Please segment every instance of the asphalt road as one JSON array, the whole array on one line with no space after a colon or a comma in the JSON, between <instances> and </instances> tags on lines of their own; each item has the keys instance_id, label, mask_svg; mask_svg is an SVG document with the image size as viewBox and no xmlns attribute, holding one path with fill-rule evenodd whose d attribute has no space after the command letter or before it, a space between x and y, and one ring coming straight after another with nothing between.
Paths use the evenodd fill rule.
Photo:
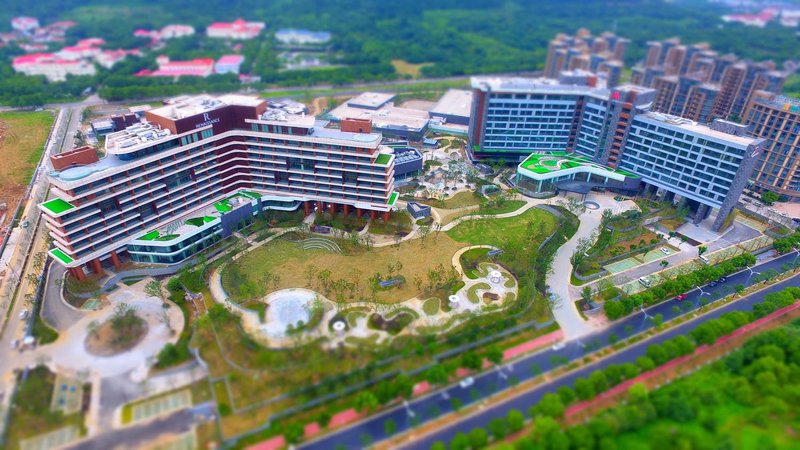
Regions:
<instances>
[{"instance_id":1,"label":"asphalt road","mask_svg":"<svg viewBox=\"0 0 800 450\"><path fill-rule=\"evenodd\" d=\"M688 312L674 312L677 301L670 300L647 308L646 314L639 312L613 323L607 328L582 338L569 341L560 350L546 349L475 377L474 384L466 389L456 385L410 401L407 406L399 406L376 415L354 425L299 446L303 449L326 450L340 446L350 449L358 449L388 437L383 424L390 419L395 423L398 433L453 410L450 399L458 398L464 405L478 401L510 386L514 378L521 381L535 377L539 373L548 371L563 363L581 358L587 353L607 345L609 336L613 334L622 338L645 331L655 325L649 317L661 314L665 322ZM493 418L505 416L512 408L527 414L527 409L538 401L544 393L556 391L562 385L571 386L577 378L586 376L609 365L635 361L637 357L644 355L649 344L662 342L675 336L685 334L700 324L730 311L750 310L753 304L761 302L766 294L800 284L800 274L762 291L723 306L691 322L674 327L641 344L628 347L601 361L581 368L540 387L501 404L487 408L430 435L421 437L403 449L428 449L437 440L448 442L458 432L467 432L476 427L484 427ZM721 294L727 285L731 290L737 284L750 285L751 272L746 270L729 277L727 282L714 288L702 287L689 292L686 301L693 306L689 311L699 308L701 297L711 298L715 294ZM799 258L795 252L753 267L758 272L773 269L780 270L781 266Z\"/></svg>"},{"instance_id":2,"label":"asphalt road","mask_svg":"<svg viewBox=\"0 0 800 450\"><path fill-rule=\"evenodd\" d=\"M154 437L163 435L168 433L177 434L188 432L196 422L195 411L191 409L184 409L170 415L152 420L142 424L119 429L109 433L104 433L87 440L83 440L65 448L65 450L106 450L116 448L127 448L132 449L139 448L152 441Z\"/></svg>"}]
</instances>

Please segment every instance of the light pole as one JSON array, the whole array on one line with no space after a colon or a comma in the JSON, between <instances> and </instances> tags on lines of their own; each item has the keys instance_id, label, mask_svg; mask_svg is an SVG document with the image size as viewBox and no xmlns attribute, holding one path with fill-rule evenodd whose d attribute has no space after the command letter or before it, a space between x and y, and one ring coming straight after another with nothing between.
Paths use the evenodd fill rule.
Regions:
<instances>
[{"instance_id":1,"label":"light pole","mask_svg":"<svg viewBox=\"0 0 800 450\"><path fill-rule=\"evenodd\" d=\"M753 268L747 267L746 267L750 273L745 283L745 285L747 285L754 274L756 275L760 275L760 272L757 272L752 269Z\"/></svg>"}]
</instances>

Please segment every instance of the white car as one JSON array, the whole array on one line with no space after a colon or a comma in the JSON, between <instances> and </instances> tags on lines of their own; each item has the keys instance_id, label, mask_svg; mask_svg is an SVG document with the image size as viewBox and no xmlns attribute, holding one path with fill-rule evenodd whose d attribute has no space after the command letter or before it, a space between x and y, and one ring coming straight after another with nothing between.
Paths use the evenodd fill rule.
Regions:
<instances>
[{"instance_id":1,"label":"white car","mask_svg":"<svg viewBox=\"0 0 800 450\"><path fill-rule=\"evenodd\" d=\"M465 378L460 381L459 386L462 388L467 388L473 385L475 380L474 379L474 378L470 376Z\"/></svg>"},{"instance_id":2,"label":"white car","mask_svg":"<svg viewBox=\"0 0 800 450\"><path fill-rule=\"evenodd\" d=\"M660 250L663 254L668 255L671 253L670 250L664 247L663 246Z\"/></svg>"},{"instance_id":3,"label":"white car","mask_svg":"<svg viewBox=\"0 0 800 450\"><path fill-rule=\"evenodd\" d=\"M23 320L27 319L29 312L28 310L24 310L20 312L19 317L22 321Z\"/></svg>"},{"instance_id":4,"label":"white car","mask_svg":"<svg viewBox=\"0 0 800 450\"><path fill-rule=\"evenodd\" d=\"M20 341L17 339L15 339L11 341L10 345L12 350L17 349L19 346Z\"/></svg>"},{"instance_id":5,"label":"white car","mask_svg":"<svg viewBox=\"0 0 800 450\"><path fill-rule=\"evenodd\" d=\"M559 342L553 345L551 348L554 351L558 351L562 349L566 346L565 342L561 341L563 342Z\"/></svg>"}]
</instances>

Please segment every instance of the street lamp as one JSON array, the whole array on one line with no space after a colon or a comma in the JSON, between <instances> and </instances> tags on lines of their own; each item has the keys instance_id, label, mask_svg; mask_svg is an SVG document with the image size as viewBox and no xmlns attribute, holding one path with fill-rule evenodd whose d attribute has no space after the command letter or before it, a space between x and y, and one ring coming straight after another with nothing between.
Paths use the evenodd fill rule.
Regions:
<instances>
[{"instance_id":1,"label":"street lamp","mask_svg":"<svg viewBox=\"0 0 800 450\"><path fill-rule=\"evenodd\" d=\"M757 272L755 271L751 268L746 266L747 269L750 273L745 283L745 285L747 285L754 274L756 275L760 275L760 272Z\"/></svg>"}]
</instances>

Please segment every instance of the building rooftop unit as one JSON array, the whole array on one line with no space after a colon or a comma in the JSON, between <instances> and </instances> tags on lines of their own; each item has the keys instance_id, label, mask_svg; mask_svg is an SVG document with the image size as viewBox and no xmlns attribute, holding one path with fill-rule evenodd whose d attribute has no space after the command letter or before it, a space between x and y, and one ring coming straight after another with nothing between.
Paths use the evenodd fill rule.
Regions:
<instances>
[{"instance_id":1,"label":"building rooftop unit","mask_svg":"<svg viewBox=\"0 0 800 450\"><path fill-rule=\"evenodd\" d=\"M171 134L171 131L146 122L141 122L114 133L109 134L106 138L105 146L108 153L123 154L131 152L142 144L148 144L168 138Z\"/></svg>"},{"instance_id":2,"label":"building rooftop unit","mask_svg":"<svg viewBox=\"0 0 800 450\"><path fill-rule=\"evenodd\" d=\"M701 125L691 120L677 116L658 112L647 112L647 113L636 116L637 119L644 118L663 123L663 124L682 129L686 131L701 135L706 138L719 140L728 142L735 145L745 146L749 146L759 139L751 137L737 135L721 131L705 125Z\"/></svg>"},{"instance_id":3,"label":"building rooftop unit","mask_svg":"<svg viewBox=\"0 0 800 450\"><path fill-rule=\"evenodd\" d=\"M396 107L392 106L386 106L378 110L371 110L360 108L353 108L347 104L343 104L328 113L337 120L341 120L345 118L371 120L374 128L418 131L423 130L427 125L429 119L427 111Z\"/></svg>"},{"instance_id":4,"label":"building rooftop unit","mask_svg":"<svg viewBox=\"0 0 800 450\"><path fill-rule=\"evenodd\" d=\"M256 97L236 94L227 94L219 96L202 95L190 96L180 96L165 100L165 106L158 107L150 110L149 113L173 120L176 120L204 113L229 105L237 105L255 107L263 103L263 100Z\"/></svg>"},{"instance_id":5,"label":"building rooftop unit","mask_svg":"<svg viewBox=\"0 0 800 450\"><path fill-rule=\"evenodd\" d=\"M470 114L473 92L468 90L449 89L430 110L429 113L431 116L438 115L451 115L456 116L469 117Z\"/></svg>"},{"instance_id":6,"label":"building rooftop unit","mask_svg":"<svg viewBox=\"0 0 800 450\"><path fill-rule=\"evenodd\" d=\"M349 106L358 108L377 109L385 105L395 98L395 94L387 93L365 92L346 102Z\"/></svg>"},{"instance_id":7,"label":"building rooftop unit","mask_svg":"<svg viewBox=\"0 0 800 450\"><path fill-rule=\"evenodd\" d=\"M548 78L492 77L471 77L471 84L472 88L484 91L493 91L519 93L524 93L545 92L579 94L589 92L598 96L607 97L610 89L581 85L563 84L557 80Z\"/></svg>"}]
</instances>

